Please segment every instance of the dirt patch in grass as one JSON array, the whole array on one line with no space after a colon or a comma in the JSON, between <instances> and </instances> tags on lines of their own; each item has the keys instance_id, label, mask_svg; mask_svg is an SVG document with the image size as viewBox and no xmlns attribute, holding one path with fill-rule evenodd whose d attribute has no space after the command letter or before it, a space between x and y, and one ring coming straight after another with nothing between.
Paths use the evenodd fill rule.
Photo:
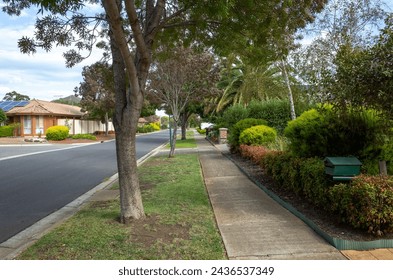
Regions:
<instances>
[{"instance_id":1,"label":"dirt patch in grass","mask_svg":"<svg viewBox=\"0 0 393 280\"><path fill-rule=\"evenodd\" d=\"M149 190L155 187L155 184L154 184L150 182L140 182L140 188L142 191Z\"/></svg>"},{"instance_id":2,"label":"dirt patch in grass","mask_svg":"<svg viewBox=\"0 0 393 280\"><path fill-rule=\"evenodd\" d=\"M132 221L130 224L131 230L130 236L130 240L139 244L143 244L143 247L150 247L154 242L159 241L165 243L172 243L177 241L175 240L189 239L189 233L190 227L178 224L165 224L161 223L158 215L148 215L144 218L139 220Z\"/></svg>"}]
</instances>

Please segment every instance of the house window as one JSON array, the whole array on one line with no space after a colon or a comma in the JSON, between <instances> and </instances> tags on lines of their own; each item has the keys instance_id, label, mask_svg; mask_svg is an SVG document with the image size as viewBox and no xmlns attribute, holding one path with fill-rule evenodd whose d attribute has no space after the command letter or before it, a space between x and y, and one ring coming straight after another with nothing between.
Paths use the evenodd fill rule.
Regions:
<instances>
[{"instance_id":1,"label":"house window","mask_svg":"<svg viewBox=\"0 0 393 280\"><path fill-rule=\"evenodd\" d=\"M31 134L32 132L32 123L31 116L24 116L23 122L24 130L24 134L27 135Z\"/></svg>"},{"instance_id":2,"label":"house window","mask_svg":"<svg viewBox=\"0 0 393 280\"><path fill-rule=\"evenodd\" d=\"M39 135L39 134L43 134L44 132L44 120L43 116L36 116L36 122L35 133Z\"/></svg>"}]
</instances>

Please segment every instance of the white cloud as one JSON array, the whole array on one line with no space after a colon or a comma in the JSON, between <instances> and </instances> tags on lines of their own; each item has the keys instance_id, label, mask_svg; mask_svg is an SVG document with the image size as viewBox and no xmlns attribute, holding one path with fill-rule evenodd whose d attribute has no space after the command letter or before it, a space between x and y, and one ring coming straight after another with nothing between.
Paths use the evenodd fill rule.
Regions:
<instances>
[{"instance_id":1,"label":"white cloud","mask_svg":"<svg viewBox=\"0 0 393 280\"><path fill-rule=\"evenodd\" d=\"M92 64L101 58L101 51L97 50L86 60L73 68L66 68L63 53L67 48L53 48L51 52L47 52L40 50L33 55L22 54L17 46L18 40L24 36L32 36L34 33L34 26L35 16L34 12L29 14L24 12L23 17L9 17L0 11L0 34L2 34L2 42L0 45L0 100L3 98L4 94L14 90L31 98L50 100L57 98L59 95L66 96L73 94L73 90L82 80L81 73L83 66ZM96 8L92 5L91 9Z\"/></svg>"}]
</instances>

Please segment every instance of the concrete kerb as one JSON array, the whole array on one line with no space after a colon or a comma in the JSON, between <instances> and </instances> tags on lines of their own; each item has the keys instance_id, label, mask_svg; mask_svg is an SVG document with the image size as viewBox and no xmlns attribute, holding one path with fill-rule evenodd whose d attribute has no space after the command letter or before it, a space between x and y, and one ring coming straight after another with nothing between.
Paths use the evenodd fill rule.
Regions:
<instances>
[{"instance_id":1,"label":"concrete kerb","mask_svg":"<svg viewBox=\"0 0 393 280\"><path fill-rule=\"evenodd\" d=\"M24 250L30 246L38 240L44 235L69 218L79 211L86 201L97 192L114 184L117 180L119 174L115 174L107 180L103 182L57 211L45 217L29 227L4 242L0 244L0 259L13 259L17 256Z\"/></svg>"},{"instance_id":2,"label":"concrete kerb","mask_svg":"<svg viewBox=\"0 0 393 280\"><path fill-rule=\"evenodd\" d=\"M19 254L32 245L42 237L78 212L91 198L100 191L112 187L118 180L118 172L92 189L55 212L45 217L19 233L0 244L0 260L8 260L15 259ZM150 152L138 160L137 161L138 166L142 165L149 158L156 155L167 143L165 143Z\"/></svg>"}]
</instances>

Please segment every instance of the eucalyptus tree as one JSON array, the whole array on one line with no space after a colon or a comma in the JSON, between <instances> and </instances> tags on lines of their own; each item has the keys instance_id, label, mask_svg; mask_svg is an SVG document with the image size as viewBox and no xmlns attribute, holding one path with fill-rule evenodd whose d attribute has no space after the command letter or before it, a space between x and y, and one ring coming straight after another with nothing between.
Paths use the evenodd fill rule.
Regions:
<instances>
[{"instance_id":1,"label":"eucalyptus tree","mask_svg":"<svg viewBox=\"0 0 393 280\"><path fill-rule=\"evenodd\" d=\"M269 43L269 37L279 39L285 32L294 32L314 19L314 15L322 9L327 0L301 0L297 1L287 0L257 1L231 0L202 1L186 0L175 1L169 0L54 0L3 0L3 10L10 14L19 15L24 8L38 7L40 12L37 16L36 29L33 38L24 37L19 40L18 44L22 53L35 53L38 47L48 51L57 46L63 46L71 48L64 54L66 65L70 67L82 61L84 57L82 51L93 52L93 47L102 36L108 36L114 76L115 94L115 107L113 119L116 132L116 144L120 191L121 221L126 222L143 217L144 213L137 173L135 142L136 129L146 92L145 87L152 60L152 54L156 46L181 41L186 44L193 42L212 46L214 51L223 55L235 50L263 55L274 50ZM99 13L89 14L85 8L89 4L103 6Z\"/></svg>"},{"instance_id":2,"label":"eucalyptus tree","mask_svg":"<svg viewBox=\"0 0 393 280\"><path fill-rule=\"evenodd\" d=\"M336 106L344 109L348 107L359 107L374 108L377 112L381 112L384 119L393 119L393 13L386 18L386 26L381 30L377 40L373 45L365 47L354 47L349 44L343 45L339 50L335 60L337 67L336 71L330 76L328 86L329 90L335 97L333 101ZM385 123L391 128L391 121Z\"/></svg>"},{"instance_id":3,"label":"eucalyptus tree","mask_svg":"<svg viewBox=\"0 0 393 280\"><path fill-rule=\"evenodd\" d=\"M386 12L384 9L384 1L380 0L331 0L314 22L304 29L303 33L307 38L312 40L309 44L305 43L292 57L300 79L311 88L311 93L318 103L332 97L327 88L325 78L335 71L336 67L334 60L339 50L342 45L349 45L353 47L363 47L372 45L376 41L377 30L382 27Z\"/></svg>"}]
</instances>

